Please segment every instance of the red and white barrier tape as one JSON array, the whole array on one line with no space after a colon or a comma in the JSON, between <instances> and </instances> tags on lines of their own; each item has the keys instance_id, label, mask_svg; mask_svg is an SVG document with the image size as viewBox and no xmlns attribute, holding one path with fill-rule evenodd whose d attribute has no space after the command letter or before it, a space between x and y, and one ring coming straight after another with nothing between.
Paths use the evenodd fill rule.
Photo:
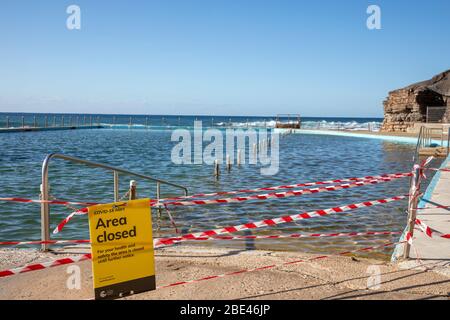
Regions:
<instances>
[{"instance_id":1,"label":"red and white barrier tape","mask_svg":"<svg viewBox=\"0 0 450 320\"><path fill-rule=\"evenodd\" d=\"M51 244L65 244L72 243L79 244L86 243L90 243L89 239L85 240L52 240L42 241L38 240L28 241L8 241L0 242L0 245L30 245Z\"/></svg>"},{"instance_id":2,"label":"red and white barrier tape","mask_svg":"<svg viewBox=\"0 0 450 320\"><path fill-rule=\"evenodd\" d=\"M390 181L401 177L391 177L389 178L382 178L378 180L370 180L338 185L323 187L291 191L285 192L264 194L245 197L230 198L224 199L204 200L200 200L176 202L168 202L163 204L164 206L169 205L183 206L188 205L204 205L211 204L234 203L250 200L265 200L271 198L282 198L294 196L299 196L307 194L312 194L322 192L333 191L350 188ZM58 234L72 218L77 215L84 215L88 213L88 208L84 208L72 213L59 223L53 231L54 234Z\"/></svg>"},{"instance_id":3,"label":"red and white barrier tape","mask_svg":"<svg viewBox=\"0 0 450 320\"><path fill-rule=\"evenodd\" d=\"M99 204L100 203L88 202L76 202L57 200L39 200L35 199L17 198L10 197L8 198L0 198L0 201L12 202L31 203L44 203L62 205L77 205L90 206Z\"/></svg>"},{"instance_id":4,"label":"red and white barrier tape","mask_svg":"<svg viewBox=\"0 0 450 320\"><path fill-rule=\"evenodd\" d=\"M424 232L428 237L433 238L433 234L434 234L438 237L448 239L450 239L450 234L444 234L439 231L436 230L431 228L422 221L421 220L416 218L415 223L419 228L422 232Z\"/></svg>"},{"instance_id":5,"label":"red and white barrier tape","mask_svg":"<svg viewBox=\"0 0 450 320\"><path fill-rule=\"evenodd\" d=\"M305 238L328 237L356 237L361 236L384 235L395 235L403 233L399 232L381 231L383 232L362 232L340 233L304 234L297 234L299 233L284 235L253 235L231 236L218 236L204 237L192 238L187 240L183 240L183 238L173 238L173 241L164 241L164 245L174 244L180 241L199 241L222 240L234 240L257 239L272 239L295 238Z\"/></svg>"},{"instance_id":6,"label":"red and white barrier tape","mask_svg":"<svg viewBox=\"0 0 450 320\"><path fill-rule=\"evenodd\" d=\"M369 180L359 181L345 184L341 184L322 187L281 192L247 196L243 197L230 198L203 200L179 201L168 202L164 202L164 205L182 206L199 205L221 204L226 203L237 203L250 200L265 200L273 198L284 198L288 197L297 196L322 192L333 191L368 185L372 184L376 184L384 182L388 182L402 177L388 177L384 178Z\"/></svg>"},{"instance_id":7,"label":"red and white barrier tape","mask_svg":"<svg viewBox=\"0 0 450 320\"><path fill-rule=\"evenodd\" d=\"M188 196L184 196L168 198L160 199L160 201L177 200L206 197L221 196L228 195L232 195L246 193L252 193L262 191L271 191L283 189L293 189L299 187L311 186L316 185L324 185L337 183L350 182L369 180L378 180L384 178L400 178L412 176L411 172L407 173L402 173L386 174L375 176L370 176L350 178L330 180L324 181L305 183L294 184L290 185L283 185L270 187L266 187L253 189L245 189L234 191L229 191L210 193L201 193Z\"/></svg>"},{"instance_id":8,"label":"red and white barrier tape","mask_svg":"<svg viewBox=\"0 0 450 320\"><path fill-rule=\"evenodd\" d=\"M15 275L26 272L35 271L58 266L70 264L83 261L88 260L92 258L92 254L82 254L82 255L63 258L47 262L31 264L26 265L21 267L4 270L0 272L0 278ZM247 272L268 269L280 266L315 260L329 257L331 256L322 256L304 260L299 260L288 262L282 263L282 264L243 270L220 275L207 277L195 280L174 283L166 286L157 287L157 289L195 282L217 278L230 275L235 275ZM407 241L401 241L403 242L389 243L378 246L375 246L338 253L337 255L345 255L350 253L364 251L368 251L376 249L406 242Z\"/></svg>"},{"instance_id":9,"label":"red and white barrier tape","mask_svg":"<svg viewBox=\"0 0 450 320\"><path fill-rule=\"evenodd\" d=\"M238 275L251 272L271 269L279 267L317 260L324 259L332 257L332 255L324 255L306 259L302 259L271 265L249 269L245 269L226 273L217 275L209 276L197 279L186 281L182 281L162 286L158 286L157 289L169 288L171 287L199 282L231 276ZM365 251L369 251L377 249L395 245L404 243L407 241L403 241L399 242L392 242L377 246L368 247L339 253L334 255L345 255L358 252Z\"/></svg>"},{"instance_id":10,"label":"red and white barrier tape","mask_svg":"<svg viewBox=\"0 0 450 320\"><path fill-rule=\"evenodd\" d=\"M320 233L300 234L296 233L292 234L264 235L253 235L231 236L217 236L209 237L193 238L188 240L200 241L213 240L229 240L252 239L271 239L294 238L305 238L328 237L355 237L364 236L387 235L395 235L400 234L403 232L393 231L376 231L374 232L360 232L338 233ZM24 245L57 244L68 244L72 243L77 244L90 244L90 239L84 240L68 240L30 241L8 241L0 242L0 245L9 245L13 246ZM156 238L153 240L157 241L162 238Z\"/></svg>"},{"instance_id":11,"label":"red and white barrier tape","mask_svg":"<svg viewBox=\"0 0 450 320\"><path fill-rule=\"evenodd\" d=\"M399 196L383 199L369 201L337 207L300 213L288 216L284 216L276 218L266 219L234 226L230 226L223 228L194 233L189 234L174 238L163 238L158 241L157 246L169 245L175 242L186 241L193 238L198 238L215 236L251 229L293 222L299 220L322 216L334 213L338 213L358 209L364 207L368 207L406 199L408 195Z\"/></svg>"},{"instance_id":12,"label":"red and white barrier tape","mask_svg":"<svg viewBox=\"0 0 450 320\"><path fill-rule=\"evenodd\" d=\"M210 193L204 193L188 196L160 199L160 202L164 202L170 200L188 199L191 198L206 197L228 195L244 193L249 193L261 191L267 191L283 189L290 189L303 186L322 185L335 183L359 181L372 180L379 180L385 178L394 178L392 179L407 177L412 175L412 173L396 173L392 174L386 174L375 176L369 176L357 178L336 179L334 180L323 181L307 183L302 183L290 185L285 185L253 189L246 189L234 191ZM43 200L14 197L1 197L0 201L10 202L33 203L45 203L59 205L76 205L91 206L101 204L97 202L81 202L58 200ZM151 203L155 205L159 201L152 199Z\"/></svg>"},{"instance_id":13,"label":"red and white barrier tape","mask_svg":"<svg viewBox=\"0 0 450 320\"><path fill-rule=\"evenodd\" d=\"M450 168L426 168L426 170L437 171L450 172Z\"/></svg>"},{"instance_id":14,"label":"red and white barrier tape","mask_svg":"<svg viewBox=\"0 0 450 320\"><path fill-rule=\"evenodd\" d=\"M82 261L91 259L91 254L84 254L82 255L63 258L52 261L33 264L31 264L16 268L0 271L0 278L14 275L27 272L40 270L52 267L74 263Z\"/></svg>"}]
</instances>

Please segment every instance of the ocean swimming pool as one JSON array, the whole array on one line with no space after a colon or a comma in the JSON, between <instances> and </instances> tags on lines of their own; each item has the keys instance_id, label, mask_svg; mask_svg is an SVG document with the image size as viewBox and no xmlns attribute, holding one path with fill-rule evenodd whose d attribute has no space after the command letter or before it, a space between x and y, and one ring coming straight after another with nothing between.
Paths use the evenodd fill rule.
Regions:
<instances>
[{"instance_id":1,"label":"ocean swimming pool","mask_svg":"<svg viewBox=\"0 0 450 320\"><path fill-rule=\"evenodd\" d=\"M408 172L411 168L415 144L358 137L348 137L314 134L296 134L284 136L280 139L280 166L278 174L271 176L261 176L258 166L251 165L235 166L229 174L223 168L219 181L214 180L212 165L177 165L171 162L171 150L176 143L171 141L171 130L99 129L16 133L9 133L0 135L0 175L2 183L0 187L0 197L13 197L38 198L42 162L46 154L56 152L117 166L177 183L188 187L190 193L228 191L232 190L327 180L333 178L358 177L385 173ZM243 203L170 208L178 226L184 232L198 231L291 214L404 194L408 192L408 178L380 184L290 198L261 201L247 201ZM402 231L406 220L406 200L395 203L317 218L251 231L255 234L307 233L368 231ZM113 198L113 188L112 175L107 172L55 160L50 167L50 194L59 199L100 202L110 202ZM331 253L381 243L385 240L397 240L397 236L377 236L377 237L250 240L240 240L213 242L201 242L201 245L227 246L239 249L248 248ZM0 240L17 240L40 239L40 205L0 202ZM72 238L83 239L88 238L88 225L86 217L77 217L55 238L66 239ZM73 210L60 206L51 206L51 229ZM154 197L156 192L154 184L138 180L138 197ZM163 210L160 233L155 230L155 235L174 235L166 214ZM120 194L127 192L129 178L124 176L121 180ZM389 260L391 249L369 255ZM162 188L162 197L181 195L173 190Z\"/></svg>"}]
</instances>

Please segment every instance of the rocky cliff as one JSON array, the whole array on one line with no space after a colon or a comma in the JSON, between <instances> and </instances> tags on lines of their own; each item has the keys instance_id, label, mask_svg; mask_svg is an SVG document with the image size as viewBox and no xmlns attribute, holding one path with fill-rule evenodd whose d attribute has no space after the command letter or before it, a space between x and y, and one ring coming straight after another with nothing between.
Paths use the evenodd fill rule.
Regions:
<instances>
[{"instance_id":1,"label":"rocky cliff","mask_svg":"<svg viewBox=\"0 0 450 320\"><path fill-rule=\"evenodd\" d=\"M389 92L388 98L383 102L384 108L384 119L381 130L390 132L395 131L405 131L416 122L426 122L427 107L448 106L447 110L437 109L433 114L438 116L440 122L450 122L450 69L435 76L429 80L413 84L404 88Z\"/></svg>"}]
</instances>

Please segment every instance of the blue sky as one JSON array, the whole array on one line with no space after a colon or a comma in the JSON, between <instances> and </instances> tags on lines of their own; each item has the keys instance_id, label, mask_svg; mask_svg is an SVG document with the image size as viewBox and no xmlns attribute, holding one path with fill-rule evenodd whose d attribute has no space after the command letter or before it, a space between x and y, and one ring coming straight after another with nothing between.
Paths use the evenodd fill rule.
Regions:
<instances>
[{"instance_id":1,"label":"blue sky","mask_svg":"<svg viewBox=\"0 0 450 320\"><path fill-rule=\"evenodd\" d=\"M382 103L389 91L425 79L450 68L450 18L450 1L356 1L217 0L201 1L191 0L107 1L103 0L79 1L40 1L0 0L0 112L78 112L151 114L273 115L277 113L299 113L304 116L382 116ZM67 30L66 25L66 7L75 3L81 7L81 30ZM370 30L366 28L367 8L371 3L381 7L381 30Z\"/></svg>"}]
</instances>

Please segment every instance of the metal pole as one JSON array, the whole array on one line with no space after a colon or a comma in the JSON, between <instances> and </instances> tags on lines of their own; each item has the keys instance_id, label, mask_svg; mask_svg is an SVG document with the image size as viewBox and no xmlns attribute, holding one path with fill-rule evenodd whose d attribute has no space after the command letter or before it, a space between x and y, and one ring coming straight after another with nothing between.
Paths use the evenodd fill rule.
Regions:
<instances>
[{"instance_id":1,"label":"metal pole","mask_svg":"<svg viewBox=\"0 0 450 320\"><path fill-rule=\"evenodd\" d=\"M49 204L42 202L41 205L41 241L50 241L49 218ZM41 193L41 200L45 201L48 200L48 171L43 169L42 184L40 185ZM48 244L41 244L41 251L48 251ZM46 166L43 167L47 168Z\"/></svg>"},{"instance_id":2,"label":"metal pole","mask_svg":"<svg viewBox=\"0 0 450 320\"><path fill-rule=\"evenodd\" d=\"M45 128L49 127L48 126L48 116L45 116Z\"/></svg>"},{"instance_id":3,"label":"metal pole","mask_svg":"<svg viewBox=\"0 0 450 320\"><path fill-rule=\"evenodd\" d=\"M228 154L226 155L227 167L227 171L230 172L231 170L231 162L230 155Z\"/></svg>"},{"instance_id":4,"label":"metal pole","mask_svg":"<svg viewBox=\"0 0 450 320\"><path fill-rule=\"evenodd\" d=\"M56 116L53 116L53 127L56 127Z\"/></svg>"},{"instance_id":5,"label":"metal pole","mask_svg":"<svg viewBox=\"0 0 450 320\"><path fill-rule=\"evenodd\" d=\"M412 238L414 232L417 210L418 198L420 191L420 166L415 166L411 180L411 184L409 192L408 211L408 219L407 223L408 223L406 231L410 233ZM403 259L408 259L409 257L411 246L407 241L405 244L404 254Z\"/></svg>"},{"instance_id":6,"label":"metal pole","mask_svg":"<svg viewBox=\"0 0 450 320\"><path fill-rule=\"evenodd\" d=\"M64 127L64 116L62 116L62 121L61 119L62 127Z\"/></svg>"},{"instance_id":7,"label":"metal pole","mask_svg":"<svg viewBox=\"0 0 450 320\"><path fill-rule=\"evenodd\" d=\"M9 128L9 116L7 116L6 119L6 128Z\"/></svg>"},{"instance_id":8,"label":"metal pole","mask_svg":"<svg viewBox=\"0 0 450 320\"><path fill-rule=\"evenodd\" d=\"M237 166L240 167L241 163L241 149L238 149L237 152Z\"/></svg>"},{"instance_id":9,"label":"metal pole","mask_svg":"<svg viewBox=\"0 0 450 320\"><path fill-rule=\"evenodd\" d=\"M156 196L158 201L158 203L161 197L161 189L160 182L157 182L156 185ZM158 207L157 210L157 215L158 221L157 219L158 230L159 232L160 227L161 211L161 207Z\"/></svg>"},{"instance_id":10,"label":"metal pole","mask_svg":"<svg viewBox=\"0 0 450 320\"><path fill-rule=\"evenodd\" d=\"M135 180L131 180L130 183L129 196L129 200L135 200L137 196L136 187L137 189L137 184Z\"/></svg>"},{"instance_id":11,"label":"metal pole","mask_svg":"<svg viewBox=\"0 0 450 320\"><path fill-rule=\"evenodd\" d=\"M24 116L22 116L22 128L26 127L25 126L25 123Z\"/></svg>"},{"instance_id":12,"label":"metal pole","mask_svg":"<svg viewBox=\"0 0 450 320\"><path fill-rule=\"evenodd\" d=\"M37 127L37 123L36 116L34 116L34 127L36 128Z\"/></svg>"},{"instance_id":13,"label":"metal pole","mask_svg":"<svg viewBox=\"0 0 450 320\"><path fill-rule=\"evenodd\" d=\"M118 202L120 197L119 196L119 173L116 171L114 171L114 201L117 202Z\"/></svg>"}]
</instances>

